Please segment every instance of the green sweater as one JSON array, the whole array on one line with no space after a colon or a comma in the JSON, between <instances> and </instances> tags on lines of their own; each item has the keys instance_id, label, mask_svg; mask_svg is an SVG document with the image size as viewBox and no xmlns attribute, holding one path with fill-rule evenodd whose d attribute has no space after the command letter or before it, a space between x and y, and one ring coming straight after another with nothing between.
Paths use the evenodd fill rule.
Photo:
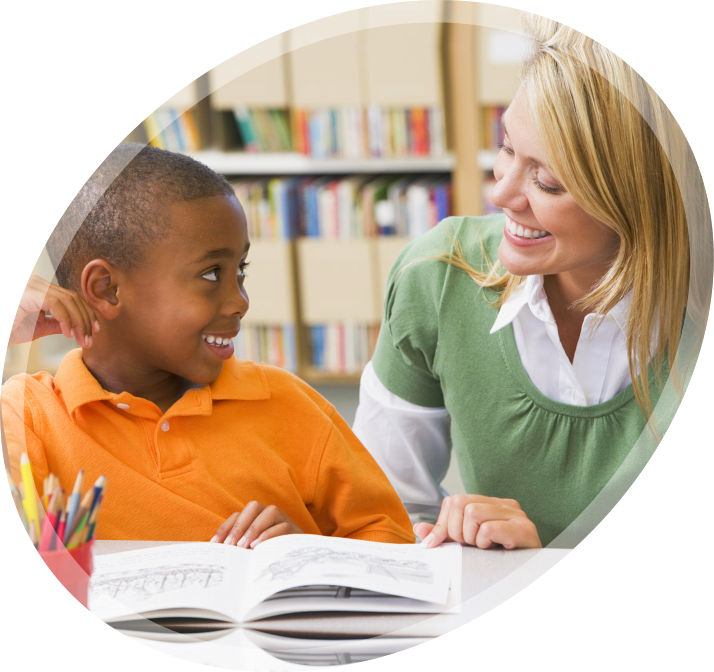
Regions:
<instances>
[{"instance_id":1,"label":"green sweater","mask_svg":"<svg viewBox=\"0 0 714 672\"><path fill-rule=\"evenodd\" d=\"M374 371L387 389L405 400L426 407L446 407L451 417L451 439L466 492L517 500L537 528L543 546L550 544L584 511L617 472L640 437L646 443L629 469L631 478L621 482L617 494L594 524L611 508L646 462L655 446L631 385L607 402L590 406L575 406L551 400L535 387L521 364L511 325L490 335L498 310L487 302L497 297L492 291L480 289L464 271L434 257L452 249L452 240L457 238L470 265L484 269L480 240L492 262L496 260L503 229L503 215L480 218L449 218L410 244L401 254L389 276L384 319L373 360ZM584 534L559 538L557 545L575 545ZM651 390L653 406L659 400L659 390Z\"/></svg>"}]
</instances>

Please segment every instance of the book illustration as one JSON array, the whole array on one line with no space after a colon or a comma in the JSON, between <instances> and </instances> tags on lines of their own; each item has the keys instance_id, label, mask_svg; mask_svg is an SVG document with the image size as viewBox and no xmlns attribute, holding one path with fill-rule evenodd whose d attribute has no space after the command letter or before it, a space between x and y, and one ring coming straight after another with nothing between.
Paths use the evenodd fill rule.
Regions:
<instances>
[{"instance_id":1,"label":"book illustration","mask_svg":"<svg viewBox=\"0 0 714 672\"><path fill-rule=\"evenodd\" d=\"M158 567L143 569L135 569L99 575L92 579L91 590L95 598L108 597L119 599L145 600L156 595L186 588L213 588L222 584L225 577L225 567L215 565L192 563L184 563L176 565L163 565Z\"/></svg>"},{"instance_id":2,"label":"book illustration","mask_svg":"<svg viewBox=\"0 0 714 672\"><path fill-rule=\"evenodd\" d=\"M419 561L384 557L356 551L345 551L319 547L303 547L287 553L281 560L271 563L257 576L258 580L267 577L269 581L280 580L293 580L308 568L312 569L316 565L332 565L332 573L343 573L339 570L346 570L353 574L378 575L398 582L405 581L430 584L434 582L434 573L427 563ZM330 569L321 572L322 576L330 577Z\"/></svg>"}]
</instances>

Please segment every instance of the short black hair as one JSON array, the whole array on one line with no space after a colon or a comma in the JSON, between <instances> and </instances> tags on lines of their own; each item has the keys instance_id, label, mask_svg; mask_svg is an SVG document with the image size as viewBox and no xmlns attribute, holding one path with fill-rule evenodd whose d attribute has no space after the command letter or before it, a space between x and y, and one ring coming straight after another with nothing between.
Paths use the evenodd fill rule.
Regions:
<instances>
[{"instance_id":1,"label":"short black hair","mask_svg":"<svg viewBox=\"0 0 714 672\"><path fill-rule=\"evenodd\" d=\"M187 156L136 143L121 143L107 158L85 184L67 209L47 242L47 251L55 269L57 280L62 287L78 291L81 271L90 260L101 258L121 268L133 268L141 261L143 251L166 235L169 225L167 206L173 203L214 196L233 196L235 191L226 179L203 164Z\"/></svg>"}]
</instances>

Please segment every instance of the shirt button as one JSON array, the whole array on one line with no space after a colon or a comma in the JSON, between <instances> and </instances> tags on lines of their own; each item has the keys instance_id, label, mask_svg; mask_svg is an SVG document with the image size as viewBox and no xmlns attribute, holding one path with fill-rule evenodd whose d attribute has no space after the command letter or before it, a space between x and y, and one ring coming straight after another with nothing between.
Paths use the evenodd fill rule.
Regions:
<instances>
[{"instance_id":1,"label":"shirt button","mask_svg":"<svg viewBox=\"0 0 714 672\"><path fill-rule=\"evenodd\" d=\"M168 421L164 421L161 426L162 431L167 432L169 431L170 427L169 423Z\"/></svg>"},{"instance_id":2,"label":"shirt button","mask_svg":"<svg viewBox=\"0 0 714 672\"><path fill-rule=\"evenodd\" d=\"M117 408L118 408L122 410L127 410L131 407L127 404L123 403L118 403L116 404Z\"/></svg>"}]
</instances>

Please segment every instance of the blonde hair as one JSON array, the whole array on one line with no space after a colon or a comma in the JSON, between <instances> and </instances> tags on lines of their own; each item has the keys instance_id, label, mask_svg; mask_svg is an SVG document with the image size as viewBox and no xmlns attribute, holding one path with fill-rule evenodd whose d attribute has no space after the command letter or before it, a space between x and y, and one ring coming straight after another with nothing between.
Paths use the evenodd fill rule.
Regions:
<instances>
[{"instance_id":1,"label":"blonde hair","mask_svg":"<svg viewBox=\"0 0 714 672\"><path fill-rule=\"evenodd\" d=\"M659 385L666 355L676 389L682 390L675 363L686 312L697 322L702 336L711 292L711 224L703 184L689 145L668 109L644 80L617 56L590 38L556 22L536 15L524 14L525 34L532 39L532 53L524 64L521 79L531 115L557 178L584 211L615 231L620 239L619 253L605 276L576 306L602 316L631 291L631 311L626 333L630 370L637 402L649 421L652 411L647 364L652 363ZM495 306L500 306L523 279L512 275L496 262L483 271L470 267L457 243L442 259L467 272L478 285L501 291ZM699 275L698 291L690 291L690 242Z\"/></svg>"}]
</instances>

